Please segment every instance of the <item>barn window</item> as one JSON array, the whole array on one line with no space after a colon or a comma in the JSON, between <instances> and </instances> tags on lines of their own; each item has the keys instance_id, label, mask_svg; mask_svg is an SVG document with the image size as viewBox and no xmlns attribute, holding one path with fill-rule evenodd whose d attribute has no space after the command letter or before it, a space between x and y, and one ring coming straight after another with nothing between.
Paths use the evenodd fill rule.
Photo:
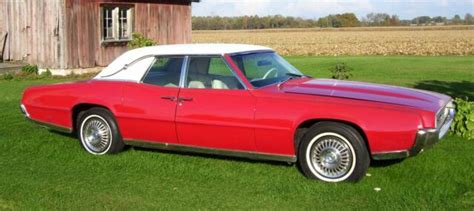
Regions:
<instances>
[{"instance_id":1,"label":"barn window","mask_svg":"<svg viewBox=\"0 0 474 211\"><path fill-rule=\"evenodd\" d=\"M101 10L102 41L105 42L128 41L132 39L131 34L133 31L133 6L127 5L102 5Z\"/></svg>"}]
</instances>

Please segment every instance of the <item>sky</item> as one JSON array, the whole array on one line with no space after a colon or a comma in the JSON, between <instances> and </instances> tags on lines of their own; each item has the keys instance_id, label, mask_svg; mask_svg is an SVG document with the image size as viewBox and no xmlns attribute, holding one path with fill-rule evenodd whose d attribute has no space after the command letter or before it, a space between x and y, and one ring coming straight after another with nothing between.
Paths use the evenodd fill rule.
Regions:
<instances>
[{"instance_id":1,"label":"sky","mask_svg":"<svg viewBox=\"0 0 474 211\"><path fill-rule=\"evenodd\" d=\"M376 0L281 0L201 0L201 3L193 3L192 10L193 16L232 16L255 15L263 16L281 14L279 15L309 18L317 18L333 14L349 12L353 12L359 17L364 17L371 12L378 12L398 15L402 19L412 19L418 16L444 16L450 18L457 14L464 18L465 13L470 13L474 15L474 0Z\"/></svg>"}]
</instances>

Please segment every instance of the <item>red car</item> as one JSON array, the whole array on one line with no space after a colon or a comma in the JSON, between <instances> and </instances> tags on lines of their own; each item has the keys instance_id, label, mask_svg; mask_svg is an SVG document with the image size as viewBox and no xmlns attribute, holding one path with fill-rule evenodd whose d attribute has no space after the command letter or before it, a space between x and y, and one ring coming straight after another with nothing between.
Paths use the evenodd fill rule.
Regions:
<instances>
[{"instance_id":1,"label":"red car","mask_svg":"<svg viewBox=\"0 0 474 211\"><path fill-rule=\"evenodd\" d=\"M298 163L307 177L329 182L358 181L364 176L371 160L398 159L414 155L437 142L447 133L455 113L451 97L433 92L399 87L366 83L312 78L304 75L269 48L251 45L217 44L191 44L187 45L168 45L135 49L123 54L91 80L71 83L36 86L26 89L21 102L21 109L25 116L38 123L69 133L77 133L84 149L94 155L110 154L120 152L125 145L163 149L187 151Z\"/></svg>"}]
</instances>

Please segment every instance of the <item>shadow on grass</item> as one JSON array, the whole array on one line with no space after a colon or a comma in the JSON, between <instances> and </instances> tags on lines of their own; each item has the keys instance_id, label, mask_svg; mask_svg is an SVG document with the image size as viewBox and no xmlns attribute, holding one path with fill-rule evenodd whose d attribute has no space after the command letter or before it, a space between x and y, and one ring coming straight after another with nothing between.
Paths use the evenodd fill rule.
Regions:
<instances>
[{"instance_id":1,"label":"shadow on grass","mask_svg":"<svg viewBox=\"0 0 474 211\"><path fill-rule=\"evenodd\" d=\"M452 97L456 97L463 98L467 97L470 99L474 99L474 82L468 81L452 81L450 82L446 81L432 80L428 80L426 81L421 81L417 82L414 86L414 88L428 90L446 94Z\"/></svg>"},{"instance_id":2,"label":"shadow on grass","mask_svg":"<svg viewBox=\"0 0 474 211\"><path fill-rule=\"evenodd\" d=\"M252 163L262 163L277 166L296 166L301 173L301 169L297 163L292 163L280 161L265 160L251 159L252 158L235 157L224 155L218 155L201 153L181 151L168 150L147 148L131 146L126 146L125 151L132 149L134 150L153 153L164 153L169 154L186 156L199 157L206 159L217 159L229 161L243 162ZM370 166L375 168L382 167L386 167L392 165L397 164L403 161L403 159L396 160L371 160ZM72 140L77 141L77 135L50 130L50 132L59 135L69 138Z\"/></svg>"},{"instance_id":3,"label":"shadow on grass","mask_svg":"<svg viewBox=\"0 0 474 211\"><path fill-rule=\"evenodd\" d=\"M402 162L403 161L405 160L403 159L394 159L392 160L371 160L371 162L370 166L373 167L377 168L380 167L385 167L397 164Z\"/></svg>"}]
</instances>

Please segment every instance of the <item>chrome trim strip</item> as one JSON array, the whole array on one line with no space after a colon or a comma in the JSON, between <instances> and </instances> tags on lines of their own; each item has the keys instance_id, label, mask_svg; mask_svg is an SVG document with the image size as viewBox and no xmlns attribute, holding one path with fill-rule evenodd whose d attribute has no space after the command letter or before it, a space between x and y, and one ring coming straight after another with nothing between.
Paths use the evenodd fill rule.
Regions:
<instances>
[{"instance_id":1,"label":"chrome trim strip","mask_svg":"<svg viewBox=\"0 0 474 211\"><path fill-rule=\"evenodd\" d=\"M246 158L256 160L267 160L287 162L291 162L293 163L297 161L296 156L291 156L271 154L262 153L245 151L236 151L219 149L215 149L200 147L182 145L176 144L162 143L146 141L136 140L124 140L124 143L127 145L138 147L158 149L164 150L190 152L204 154L221 155L235 157Z\"/></svg>"},{"instance_id":2,"label":"chrome trim strip","mask_svg":"<svg viewBox=\"0 0 474 211\"><path fill-rule=\"evenodd\" d=\"M372 154L372 158L375 160L385 160L398 159L402 159L410 156L409 152L406 150L401 150L399 151L392 151L388 152L374 153Z\"/></svg>"},{"instance_id":3,"label":"chrome trim strip","mask_svg":"<svg viewBox=\"0 0 474 211\"><path fill-rule=\"evenodd\" d=\"M62 126L51 123L47 123L42 121L36 120L30 118L26 118L29 120L39 125L48 129L49 129L60 132L65 133L72 133L72 128L69 128Z\"/></svg>"},{"instance_id":4,"label":"chrome trim strip","mask_svg":"<svg viewBox=\"0 0 474 211\"><path fill-rule=\"evenodd\" d=\"M189 56L185 56L183 60L183 62L180 75L179 87L181 88L185 88L186 83L186 79L187 69L189 65Z\"/></svg>"},{"instance_id":5,"label":"chrome trim strip","mask_svg":"<svg viewBox=\"0 0 474 211\"><path fill-rule=\"evenodd\" d=\"M20 107L21 112L23 113L25 117L30 118L30 116L25 106L23 105L25 104L21 104Z\"/></svg>"}]
</instances>

